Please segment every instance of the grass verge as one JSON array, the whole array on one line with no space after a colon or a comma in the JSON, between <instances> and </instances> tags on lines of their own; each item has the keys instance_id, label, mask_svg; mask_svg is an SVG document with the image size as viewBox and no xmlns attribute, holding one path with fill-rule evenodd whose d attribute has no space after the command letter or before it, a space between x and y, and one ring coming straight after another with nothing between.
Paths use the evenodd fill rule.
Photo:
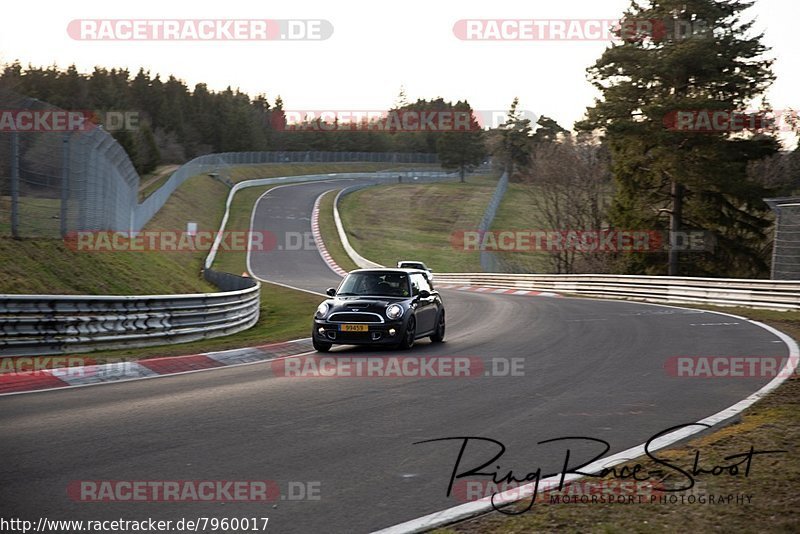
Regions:
<instances>
[{"instance_id":1,"label":"grass verge","mask_svg":"<svg viewBox=\"0 0 800 534\"><path fill-rule=\"evenodd\" d=\"M347 272L358 268L346 252L343 246L336 227L333 212L333 206L338 190L328 192L323 196L319 206L319 229L322 240L331 256L338 265Z\"/></svg>"},{"instance_id":2,"label":"grass verge","mask_svg":"<svg viewBox=\"0 0 800 534\"><path fill-rule=\"evenodd\" d=\"M394 265L398 259L411 259L423 261L436 272L472 272L480 270L479 254L456 249L451 242L451 235L460 230L473 230L477 228L496 186L497 177L476 176L468 178L467 183L403 184L369 187L343 197L340 207L340 214L352 246L364 257L384 265Z\"/></svg>"},{"instance_id":3,"label":"grass verge","mask_svg":"<svg viewBox=\"0 0 800 534\"><path fill-rule=\"evenodd\" d=\"M633 503L552 503L541 497L530 511L511 517L495 512L434 531L440 534L551 532L595 532L608 533L685 531L702 532L795 532L800 521L800 496L796 490L800 485L800 457L797 453L797 444L800 440L800 381L796 372L776 390L719 429L658 452L656 456L689 470L693 464L696 451L701 453L701 466L730 465L741 459L727 460L730 456L749 452L751 446L758 450L788 450L788 454L755 456L749 474L745 477L743 465L737 476L696 474L695 502L671 502L650 501L654 496L644 496L645 504ZM736 314L773 326L795 339L800 339L800 313L706 306L691 306L697 308ZM750 495L751 501L736 505L735 497L730 504L708 504L709 496ZM649 458L639 458L627 464L631 469L638 463L643 466L642 473L660 468ZM683 486L686 478L669 469L672 476L662 480L665 487ZM527 507L527 501L513 506L520 512ZM705 496L705 503L696 502L701 495Z\"/></svg>"},{"instance_id":4,"label":"grass verge","mask_svg":"<svg viewBox=\"0 0 800 534\"><path fill-rule=\"evenodd\" d=\"M140 178L138 201L141 203L155 191L161 187L169 178L175 170L179 169L179 165L171 164L173 165L167 165L159 166L155 171Z\"/></svg>"},{"instance_id":5,"label":"grass verge","mask_svg":"<svg viewBox=\"0 0 800 534\"><path fill-rule=\"evenodd\" d=\"M9 237L0 237L0 294L171 294L216 291L199 276L206 251L190 252L77 251L72 249L59 239L32 238L16 240ZM145 227L146 231L185 231L187 222L196 222L199 230L217 231L224 209L224 202L229 190L224 184L205 175L198 175L187 180L171 197L165 206ZM339 172L371 172L385 169L388 164L366 163L343 163L339 164L291 164L233 168L231 172L236 181L251 178ZM249 203L240 222L232 221L227 228L238 230L249 229ZM230 257L230 269L221 261L217 267L238 274L245 270L234 265L238 259ZM246 188L237 198L237 206L250 201L255 191Z\"/></svg>"},{"instance_id":6,"label":"grass verge","mask_svg":"<svg viewBox=\"0 0 800 534\"><path fill-rule=\"evenodd\" d=\"M166 294L216 291L200 277L203 252L166 252L113 250L99 246L99 240L78 251L70 247L62 240L50 239L20 239L1 238L0 244L0 293L63 294ZM221 219L228 188L206 176L197 176L190 179L174 193L170 200L145 228L146 231L185 231L187 221L198 222L198 228L215 230Z\"/></svg>"},{"instance_id":7,"label":"grass verge","mask_svg":"<svg viewBox=\"0 0 800 534\"><path fill-rule=\"evenodd\" d=\"M270 186L246 188L236 193L232 202L228 220L225 231L249 231L251 214L255 204L259 197L275 186ZM241 250L228 250L221 248L218 251L212 266L214 270L240 274L247 271L247 251Z\"/></svg>"}]
</instances>

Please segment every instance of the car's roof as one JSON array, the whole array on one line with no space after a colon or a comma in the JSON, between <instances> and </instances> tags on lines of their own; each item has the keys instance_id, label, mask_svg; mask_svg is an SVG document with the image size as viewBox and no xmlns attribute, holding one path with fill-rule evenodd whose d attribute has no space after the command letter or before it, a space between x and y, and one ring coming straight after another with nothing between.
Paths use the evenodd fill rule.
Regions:
<instances>
[{"instance_id":1,"label":"car's roof","mask_svg":"<svg viewBox=\"0 0 800 534\"><path fill-rule=\"evenodd\" d=\"M357 270L350 271L350 273L369 273L373 272L378 273L384 273L389 272L402 273L407 274L413 272L420 272L420 269L406 268L390 268L385 268L355 269Z\"/></svg>"}]
</instances>

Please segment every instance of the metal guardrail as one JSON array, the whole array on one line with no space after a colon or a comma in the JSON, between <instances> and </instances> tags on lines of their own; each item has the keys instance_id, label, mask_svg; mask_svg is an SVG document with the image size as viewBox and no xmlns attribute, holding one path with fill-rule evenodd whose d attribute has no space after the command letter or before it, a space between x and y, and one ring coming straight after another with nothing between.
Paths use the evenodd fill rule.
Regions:
<instances>
[{"instance_id":1,"label":"metal guardrail","mask_svg":"<svg viewBox=\"0 0 800 534\"><path fill-rule=\"evenodd\" d=\"M69 351L82 352L104 349L152 346L175 342L185 342L231 334L251 327L258 321L260 306L260 284L255 280L205 269L204 278L225 291L218 293L208 293L177 295L140 295L134 296L0 295L0 356L19 356L57 354Z\"/></svg>"},{"instance_id":2,"label":"metal guardrail","mask_svg":"<svg viewBox=\"0 0 800 534\"><path fill-rule=\"evenodd\" d=\"M528 290L552 291L597 297L628 299L681 304L708 304L726 306L738 306L782 310L800 310L800 281L785 281L734 279L619 275L566 275L475 273L436 273L436 283Z\"/></svg>"},{"instance_id":3,"label":"metal guardrail","mask_svg":"<svg viewBox=\"0 0 800 534\"><path fill-rule=\"evenodd\" d=\"M787 281L711 278L581 274L571 275L549 274L473 273L436 273L435 284L451 284L532 291L549 291L594 297L626 299L678 304L707 304L725 306L738 306L778 310L800 310L800 281ZM373 262L361 256L350 246L344 249L358 266L367 267ZM340 239L344 242L346 234L342 225L337 224ZM334 209L335 217L338 218L338 210Z\"/></svg>"},{"instance_id":4,"label":"metal guardrail","mask_svg":"<svg viewBox=\"0 0 800 534\"><path fill-rule=\"evenodd\" d=\"M459 273L436 273L435 284L455 284L463 286L475 286L534 291L550 291L595 297L627 299L679 304L707 304L725 306L736 306L780 310L800 310L800 281L785 281L738 279L622 275L601 275L583 274L571 275L549 274ZM365 267L373 263L349 246L344 249L357 265ZM334 214L340 239L346 242L346 234L334 202ZM355 186L341 192L339 196L361 187Z\"/></svg>"}]
</instances>

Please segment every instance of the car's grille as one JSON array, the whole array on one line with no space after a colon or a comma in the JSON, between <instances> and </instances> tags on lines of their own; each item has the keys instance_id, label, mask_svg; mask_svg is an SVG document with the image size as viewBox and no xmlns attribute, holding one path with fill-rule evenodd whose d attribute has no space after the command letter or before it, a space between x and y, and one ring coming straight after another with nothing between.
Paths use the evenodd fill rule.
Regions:
<instances>
[{"instance_id":1,"label":"car's grille","mask_svg":"<svg viewBox=\"0 0 800 534\"><path fill-rule=\"evenodd\" d=\"M338 341L367 341L371 339L371 334L368 332L336 332L336 337L334 338Z\"/></svg>"},{"instance_id":2,"label":"car's grille","mask_svg":"<svg viewBox=\"0 0 800 534\"><path fill-rule=\"evenodd\" d=\"M380 323L384 321L381 316L377 314L368 312L339 312L337 313L333 313L327 320L331 322L340 322L347 323L345 322L364 323Z\"/></svg>"}]
</instances>

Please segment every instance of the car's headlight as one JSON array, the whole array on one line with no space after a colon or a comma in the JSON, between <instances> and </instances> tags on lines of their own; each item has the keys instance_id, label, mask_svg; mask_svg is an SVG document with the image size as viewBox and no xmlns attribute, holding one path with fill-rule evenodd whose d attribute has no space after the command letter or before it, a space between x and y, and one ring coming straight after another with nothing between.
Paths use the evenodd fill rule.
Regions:
<instances>
[{"instance_id":1,"label":"car's headlight","mask_svg":"<svg viewBox=\"0 0 800 534\"><path fill-rule=\"evenodd\" d=\"M404 311L401 305L393 304L388 306L386 310L386 314L387 318L393 320L397 319L402 316Z\"/></svg>"},{"instance_id":2,"label":"car's headlight","mask_svg":"<svg viewBox=\"0 0 800 534\"><path fill-rule=\"evenodd\" d=\"M329 305L327 303L323 302L318 306L316 314L320 317L324 317L327 313L329 309Z\"/></svg>"}]
</instances>

